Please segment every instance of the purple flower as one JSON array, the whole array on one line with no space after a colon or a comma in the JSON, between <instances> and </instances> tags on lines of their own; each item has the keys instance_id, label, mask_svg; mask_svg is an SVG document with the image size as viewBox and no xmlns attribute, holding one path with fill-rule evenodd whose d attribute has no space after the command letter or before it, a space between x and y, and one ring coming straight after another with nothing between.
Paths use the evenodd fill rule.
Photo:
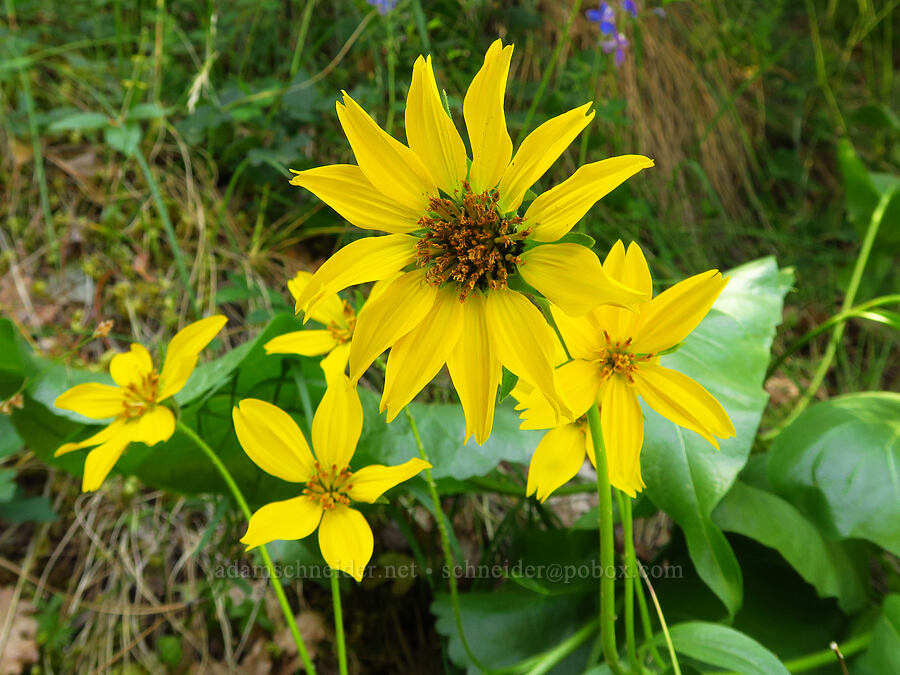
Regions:
<instances>
[{"instance_id":1,"label":"purple flower","mask_svg":"<svg viewBox=\"0 0 900 675\"><path fill-rule=\"evenodd\" d=\"M601 2L598 9L587 10L586 15L589 21L599 24L601 34L608 35L612 35L616 33L615 16L614 11L607 2Z\"/></svg>"},{"instance_id":2,"label":"purple flower","mask_svg":"<svg viewBox=\"0 0 900 675\"><path fill-rule=\"evenodd\" d=\"M367 0L368 4L376 8L381 15L385 15L396 7L399 0Z\"/></svg>"},{"instance_id":3,"label":"purple flower","mask_svg":"<svg viewBox=\"0 0 900 675\"><path fill-rule=\"evenodd\" d=\"M624 62L625 56L625 50L628 46L628 41L623 33L617 32L613 38L604 41L600 44L605 54L608 54L615 51L615 62L617 66L621 66Z\"/></svg>"},{"instance_id":4,"label":"purple flower","mask_svg":"<svg viewBox=\"0 0 900 675\"><path fill-rule=\"evenodd\" d=\"M622 9L633 17L636 17L638 12L635 0L622 0L621 5Z\"/></svg>"}]
</instances>

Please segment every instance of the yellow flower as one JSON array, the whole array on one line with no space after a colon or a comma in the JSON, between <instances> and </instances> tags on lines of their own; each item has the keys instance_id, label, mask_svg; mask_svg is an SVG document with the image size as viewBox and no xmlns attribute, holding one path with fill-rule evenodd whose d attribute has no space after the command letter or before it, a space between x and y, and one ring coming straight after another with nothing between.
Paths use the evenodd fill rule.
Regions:
<instances>
[{"instance_id":1,"label":"yellow flower","mask_svg":"<svg viewBox=\"0 0 900 675\"><path fill-rule=\"evenodd\" d=\"M509 288L508 281L514 274L571 315L582 315L602 303L628 306L645 297L607 277L593 251L579 244L559 241L596 201L653 161L633 154L584 165L565 181L534 199L521 216L518 212L527 193L593 117L589 103L543 123L527 137L514 155L502 105L513 47L493 42L465 97L463 114L473 154L470 167L462 139L442 103L429 57L416 60L406 106L407 146L391 137L346 93L337 105L338 117L359 165L330 165L296 173L291 182L311 191L358 228L389 232L384 236L360 239L344 247L322 265L297 302L308 318L330 294L354 284L382 279L403 271L359 316L349 355L351 381L356 381L380 353L391 347L381 405L389 421L447 364L465 413L467 432L482 444L490 433L502 365L547 393L556 411L568 412L554 385L552 355L553 331L527 297Z\"/></svg>"},{"instance_id":2,"label":"yellow flower","mask_svg":"<svg viewBox=\"0 0 900 675\"><path fill-rule=\"evenodd\" d=\"M162 371L156 372L149 353L141 344L132 344L129 351L115 355L110 364L110 373L117 386L94 383L80 384L61 394L53 404L58 408L72 411L93 419L114 418L112 422L98 433L80 442L63 444L56 452L56 456L87 447L92 447L85 460L82 488L84 492L97 490L130 442L141 442L151 446L169 439L174 432L175 419L171 409L159 404L183 388L196 365L199 354L219 332L228 320L223 316L217 315L192 323L176 334L170 341Z\"/></svg>"},{"instance_id":3,"label":"yellow flower","mask_svg":"<svg viewBox=\"0 0 900 675\"><path fill-rule=\"evenodd\" d=\"M274 540L292 540L304 538L318 528L321 553L330 568L347 572L359 582L372 555L374 544L372 531L362 514L350 506L351 501L373 503L386 491L432 465L417 458L396 466L371 465L354 472L348 468L363 426L363 412L357 392L344 375L331 380L313 419L312 436L313 455L303 435L292 418L278 407L257 399L243 399L233 411L234 426L240 443L251 460L267 473L292 483L306 483L301 496L263 506L252 516L242 542L250 549Z\"/></svg>"},{"instance_id":4,"label":"yellow flower","mask_svg":"<svg viewBox=\"0 0 900 675\"><path fill-rule=\"evenodd\" d=\"M717 437L725 440L736 433L728 414L709 392L690 377L661 365L659 355L680 344L706 315L728 281L716 270L709 270L678 283L650 301L638 305L636 313L612 307L599 307L583 317L573 318L551 305L551 310L572 359L557 370L558 383L574 415L567 425L556 426L552 410L538 389L521 380L513 392L524 420L521 428L552 428L537 447L529 469L527 492L543 500L577 473L586 455L595 463L590 431L583 416L592 405L599 405L611 484L632 496L644 487L639 462L644 426L638 395L654 410L678 425L696 432L718 449ZM610 277L652 295L652 277L640 248L633 242L626 251L621 241L616 242L603 265Z\"/></svg>"}]
</instances>

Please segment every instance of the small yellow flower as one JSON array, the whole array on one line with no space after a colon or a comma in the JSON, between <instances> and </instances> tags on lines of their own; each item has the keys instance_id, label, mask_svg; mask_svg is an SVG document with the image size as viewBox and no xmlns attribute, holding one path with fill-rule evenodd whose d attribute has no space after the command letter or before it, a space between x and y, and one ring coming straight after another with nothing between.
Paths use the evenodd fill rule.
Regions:
<instances>
[{"instance_id":1,"label":"small yellow flower","mask_svg":"<svg viewBox=\"0 0 900 675\"><path fill-rule=\"evenodd\" d=\"M93 419L114 418L112 422L98 433L80 442L63 444L56 452L56 456L87 447L92 447L85 460L82 488L84 492L97 490L130 442L141 442L151 446L169 439L174 431L175 419L171 409L159 404L183 388L196 365L199 354L219 332L228 320L223 316L217 315L192 323L176 334L169 343L162 371L158 372L154 367L149 352L140 344L132 344L129 351L115 355L110 364L110 373L117 386L94 383L80 384L61 394L53 404L58 408L72 411Z\"/></svg>"},{"instance_id":2,"label":"small yellow flower","mask_svg":"<svg viewBox=\"0 0 900 675\"><path fill-rule=\"evenodd\" d=\"M234 426L240 443L251 460L267 473L292 483L306 483L301 496L263 506L252 516L242 542L250 549L274 540L294 540L306 537L318 528L321 553L330 568L347 572L359 582L373 553L374 543L372 530L360 512L350 506L351 501L373 503L387 490L410 478L431 465L417 457L397 466L371 465L354 472L348 468L363 426L363 412L357 392L344 375L331 380L313 419L312 436L313 455L302 433L289 415L274 405L255 399L243 399L233 411Z\"/></svg>"},{"instance_id":3,"label":"small yellow flower","mask_svg":"<svg viewBox=\"0 0 900 675\"><path fill-rule=\"evenodd\" d=\"M354 284L383 279L402 272L359 316L349 355L350 376L354 383L380 354L391 347L381 405L389 421L447 364L465 413L467 436L482 444L490 434L502 365L546 392L556 412L569 412L555 388L552 358L554 334L542 315L526 296L509 288L508 281L514 274L571 315L582 315L602 303L629 306L645 297L608 277L593 251L579 244L559 241L598 199L653 162L644 156L629 155L584 165L565 181L537 197L519 214L527 192L593 118L589 103L543 123L528 136L515 153L506 126L503 103L513 46L494 41L464 98L463 115L473 153L470 166L463 141L442 103L429 57L416 60L406 106L407 146L391 137L346 93L337 105L338 117L359 165L330 165L296 173L291 182L311 191L358 228L389 232L384 236L360 239L344 247L322 265L297 301L308 319L329 295Z\"/></svg>"},{"instance_id":4,"label":"small yellow flower","mask_svg":"<svg viewBox=\"0 0 900 675\"><path fill-rule=\"evenodd\" d=\"M640 304L636 312L601 306L583 317L573 318L551 305L553 316L573 359L556 370L558 382L574 415L567 425L558 426L548 402L534 386L520 380L513 392L524 420L522 428L535 429L552 428L539 444L530 466L526 492L543 500L577 473L586 455L595 463L590 431L583 416L592 405L599 405L611 484L632 496L644 487L639 462L644 426L638 395L654 410L678 425L694 431L719 449L717 438L726 439L737 433L727 413L710 393L692 378L659 364L660 354L680 344L706 315L728 281L716 270L709 270L678 283L650 301ZM612 248L603 265L608 275L631 287L652 294L652 277L640 248L633 242L626 251L620 240Z\"/></svg>"}]
</instances>

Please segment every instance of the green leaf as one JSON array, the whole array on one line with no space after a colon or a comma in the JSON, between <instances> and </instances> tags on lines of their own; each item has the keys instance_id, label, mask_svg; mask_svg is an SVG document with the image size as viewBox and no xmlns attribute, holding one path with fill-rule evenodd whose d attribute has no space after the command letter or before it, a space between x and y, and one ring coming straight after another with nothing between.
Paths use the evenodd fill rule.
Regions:
<instances>
[{"instance_id":1,"label":"green leaf","mask_svg":"<svg viewBox=\"0 0 900 675\"><path fill-rule=\"evenodd\" d=\"M16 477L16 471L13 469L0 469L0 502L7 502L12 499L16 491L17 485L15 481Z\"/></svg>"},{"instance_id":2,"label":"green leaf","mask_svg":"<svg viewBox=\"0 0 900 675\"><path fill-rule=\"evenodd\" d=\"M828 535L846 538L864 538L900 556L900 394L885 392L869 392L846 395L813 405L776 438L769 452L769 478L775 490L795 505Z\"/></svg>"},{"instance_id":3,"label":"green leaf","mask_svg":"<svg viewBox=\"0 0 900 675\"><path fill-rule=\"evenodd\" d=\"M136 120L157 119L167 116L167 110L154 103L142 103L136 105L127 112L127 120Z\"/></svg>"},{"instance_id":4,"label":"green leaf","mask_svg":"<svg viewBox=\"0 0 900 675\"><path fill-rule=\"evenodd\" d=\"M94 130L106 127L110 123L110 118L102 113L92 112L78 112L66 116L56 120L48 126L48 132L53 133L72 130L85 131Z\"/></svg>"},{"instance_id":5,"label":"green leaf","mask_svg":"<svg viewBox=\"0 0 900 675\"><path fill-rule=\"evenodd\" d=\"M109 146L125 155L127 158L133 156L137 151L142 135L140 127L136 124L126 124L121 126L109 126L105 128L104 135L104 140Z\"/></svg>"},{"instance_id":6,"label":"green leaf","mask_svg":"<svg viewBox=\"0 0 900 675\"><path fill-rule=\"evenodd\" d=\"M18 492L8 501L0 503L0 519L11 523L34 522L51 522L57 519L58 515L53 509L49 499L43 496L24 496Z\"/></svg>"},{"instance_id":7,"label":"green leaf","mask_svg":"<svg viewBox=\"0 0 900 675\"><path fill-rule=\"evenodd\" d=\"M498 402L502 403L510 394L515 387L519 379L517 375L503 367L502 370L502 376L499 393Z\"/></svg>"},{"instance_id":8,"label":"green leaf","mask_svg":"<svg viewBox=\"0 0 900 675\"><path fill-rule=\"evenodd\" d=\"M16 431L10 416L6 415L0 415L0 459L11 455L20 450L23 446L23 441Z\"/></svg>"},{"instance_id":9,"label":"green leaf","mask_svg":"<svg viewBox=\"0 0 900 675\"><path fill-rule=\"evenodd\" d=\"M860 571L841 544L824 539L818 529L794 507L788 502L773 494L737 481L713 513L713 519L723 530L744 535L778 551L804 579L815 587L821 597L836 597L844 610L849 613L860 609L867 603L867 568Z\"/></svg>"},{"instance_id":10,"label":"green leaf","mask_svg":"<svg viewBox=\"0 0 900 675\"><path fill-rule=\"evenodd\" d=\"M719 624L704 622L686 622L671 627L670 633L676 652L707 664L726 669L745 675L788 675L788 671L775 655L755 640L732 628Z\"/></svg>"},{"instance_id":11,"label":"green leaf","mask_svg":"<svg viewBox=\"0 0 900 675\"><path fill-rule=\"evenodd\" d=\"M4 400L16 393L22 385L25 376L22 358L17 343L17 332L11 320L4 318L0 318L0 400Z\"/></svg>"},{"instance_id":12,"label":"green leaf","mask_svg":"<svg viewBox=\"0 0 900 675\"><path fill-rule=\"evenodd\" d=\"M858 670L853 670L860 675L880 675L890 673L900 673L900 595L892 594L887 597L884 603L882 613L874 627L872 634L872 640L868 649L862 656L857 664Z\"/></svg>"},{"instance_id":13,"label":"green leaf","mask_svg":"<svg viewBox=\"0 0 900 675\"><path fill-rule=\"evenodd\" d=\"M722 601L732 616L739 608L742 600L742 579L738 562L725 536L711 518L712 511L728 490L747 460L768 397L762 387L775 328L781 319L783 297L790 285L790 275L779 271L773 258L767 258L746 264L728 273L730 281L710 313L676 353L662 357L661 364L691 376L713 394L725 408L736 428L737 436L722 442L719 452L694 432L681 429L645 406L645 438L641 464L649 498L673 518L684 531L690 554L699 574Z\"/></svg>"}]
</instances>

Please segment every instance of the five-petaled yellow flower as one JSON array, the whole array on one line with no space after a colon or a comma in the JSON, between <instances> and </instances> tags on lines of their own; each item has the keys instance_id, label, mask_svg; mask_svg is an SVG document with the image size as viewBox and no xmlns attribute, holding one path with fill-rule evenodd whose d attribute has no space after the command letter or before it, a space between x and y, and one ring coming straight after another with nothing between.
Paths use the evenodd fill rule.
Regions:
<instances>
[{"instance_id":1,"label":"five-petaled yellow flower","mask_svg":"<svg viewBox=\"0 0 900 675\"><path fill-rule=\"evenodd\" d=\"M174 432L175 419L172 411L160 403L182 389L196 366L199 354L219 332L228 320L223 316L217 315L192 323L176 334L169 344L161 373L155 369L149 353L141 344L133 343L129 351L115 355L110 364L110 373L117 386L94 383L80 384L66 391L56 399L55 406L95 419L114 418L112 422L98 433L82 441L64 444L56 451L55 457L81 448L92 447L85 460L82 488L84 492L97 490L130 442L140 442L151 445L168 440Z\"/></svg>"},{"instance_id":2,"label":"five-petaled yellow flower","mask_svg":"<svg viewBox=\"0 0 900 675\"><path fill-rule=\"evenodd\" d=\"M360 512L350 506L351 501L373 503L387 490L410 478L431 465L417 457L397 466L372 465L352 472L349 467L363 426L363 412L357 392L346 377L342 375L331 380L315 414L312 425L312 453L302 433L289 415L274 405L255 399L243 399L233 411L234 426L240 443L251 460L266 472L289 482L306 483L301 496L267 505L254 512L242 541L250 549L274 540L294 540L306 537L318 528L318 539L322 555L330 568L347 572L359 582L373 553L374 543L372 530Z\"/></svg>"},{"instance_id":3,"label":"five-petaled yellow flower","mask_svg":"<svg viewBox=\"0 0 900 675\"><path fill-rule=\"evenodd\" d=\"M557 412L568 413L553 378L553 331L530 299L508 286L514 274L572 316L583 315L602 303L629 306L645 297L608 277L593 251L576 243L558 242L598 199L653 162L644 156L628 155L585 165L562 183L536 197L521 216L519 212L528 191L591 120L590 103L545 122L532 132L514 154L502 107L513 47L493 42L463 101L463 114L473 155L469 166L464 142L442 104L429 56L415 62L405 113L408 146L390 137L346 92L337 104L338 117L359 165L326 166L296 173L291 183L307 188L358 228L389 232L384 236L360 239L344 247L322 265L296 303L310 318L331 294L348 286L401 274L359 314L349 353L350 377L354 383L380 354L390 347L381 406L390 421L446 364L466 415L466 434L483 443L490 434L502 365L545 392Z\"/></svg>"},{"instance_id":4,"label":"five-petaled yellow flower","mask_svg":"<svg viewBox=\"0 0 900 675\"><path fill-rule=\"evenodd\" d=\"M583 416L593 404L599 406L611 484L632 496L645 486L641 477L640 462L644 425L638 395L653 409L679 426L695 431L718 449L716 437L726 439L737 433L726 411L704 387L684 374L660 365L658 355L680 344L704 318L728 281L716 270L710 270L680 282L653 299L638 306L636 312L610 307L599 307L583 317L572 318L554 306L550 308L572 359L557 370L558 383L574 415L569 424L556 425L552 409L538 390L521 379L513 393L520 402L524 428L539 429L550 428L534 453L530 466L526 491L542 500L575 475L583 463L586 454L595 463L590 431ZM608 275L651 296L653 279L640 248L633 242L626 251L620 240L612 248L603 265Z\"/></svg>"}]
</instances>

